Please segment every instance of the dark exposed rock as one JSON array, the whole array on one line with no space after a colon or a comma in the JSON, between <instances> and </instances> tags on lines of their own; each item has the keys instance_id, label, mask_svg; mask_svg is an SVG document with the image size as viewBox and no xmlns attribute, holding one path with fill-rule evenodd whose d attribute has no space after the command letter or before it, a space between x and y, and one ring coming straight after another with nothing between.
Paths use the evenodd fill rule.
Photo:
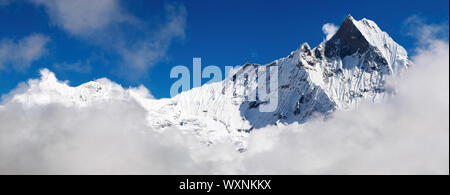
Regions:
<instances>
[{"instance_id":1,"label":"dark exposed rock","mask_svg":"<svg viewBox=\"0 0 450 195\"><path fill-rule=\"evenodd\" d=\"M310 47L306 42L302 44L301 47L301 53L311 56L312 54L312 52Z\"/></svg>"},{"instance_id":2,"label":"dark exposed rock","mask_svg":"<svg viewBox=\"0 0 450 195\"><path fill-rule=\"evenodd\" d=\"M344 58L345 56L349 56L357 52L361 53L361 54L365 52L369 49L370 45L363 35L355 25L353 17L349 15L342 23L339 29L333 37L326 43L325 48L325 56L329 58L336 57L334 56Z\"/></svg>"}]
</instances>

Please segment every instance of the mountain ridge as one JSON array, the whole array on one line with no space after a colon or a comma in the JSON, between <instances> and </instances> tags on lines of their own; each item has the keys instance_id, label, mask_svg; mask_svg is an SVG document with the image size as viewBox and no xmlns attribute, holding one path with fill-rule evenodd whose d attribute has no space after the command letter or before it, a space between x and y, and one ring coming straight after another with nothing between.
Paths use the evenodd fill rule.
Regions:
<instances>
[{"instance_id":1,"label":"mountain ridge","mask_svg":"<svg viewBox=\"0 0 450 195\"><path fill-rule=\"evenodd\" d=\"M101 79L84 84L77 87L71 87L64 83L58 81L53 73L47 70L41 71L41 80L30 80L27 88L13 93L3 102L10 103L20 103L28 106L57 103L67 106L88 106L97 102L116 100L136 102L148 111L147 123L149 127L162 131L167 128L174 127L199 136L205 143L210 144L223 139L232 139L239 148L245 148L245 139L250 131L272 125L296 123L303 123L316 114L327 115L336 110L344 110L351 109L364 99L376 101L386 95L388 89L385 83L387 76L400 74L411 65L406 50L394 41L372 21L364 18L358 21L349 15L342 23L337 32L328 41L324 41L312 49L306 42L286 57L275 60L265 65L253 64L246 64L223 81L204 85L170 98L156 100L151 98L148 91L145 87L125 89L118 85L106 79ZM260 100L248 100L248 93L255 93L258 88L257 78L249 77L241 77L236 74L247 74L269 66L278 66L278 85L276 89L279 100L277 109L272 112L260 112L257 108L266 102Z\"/></svg>"}]
</instances>

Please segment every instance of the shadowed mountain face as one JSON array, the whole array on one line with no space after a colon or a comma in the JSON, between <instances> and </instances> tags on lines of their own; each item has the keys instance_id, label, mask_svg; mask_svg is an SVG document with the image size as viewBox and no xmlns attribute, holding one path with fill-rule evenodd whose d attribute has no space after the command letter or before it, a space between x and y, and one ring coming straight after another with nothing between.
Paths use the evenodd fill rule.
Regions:
<instances>
[{"instance_id":1,"label":"shadowed mountain face","mask_svg":"<svg viewBox=\"0 0 450 195\"><path fill-rule=\"evenodd\" d=\"M339 29L336 33L330 40L326 42L325 47L325 56L329 58L338 57L343 58L351 55L357 52L361 54L366 52L370 47L370 45L358 28L354 25L354 19L349 14L346 18L341 25Z\"/></svg>"},{"instance_id":2,"label":"shadowed mountain face","mask_svg":"<svg viewBox=\"0 0 450 195\"><path fill-rule=\"evenodd\" d=\"M89 106L93 102L121 98L127 101L131 100L142 106L148 113L147 124L154 129L163 130L167 128L174 127L199 136L207 144L223 139L233 139L239 147L245 147L245 138L249 132L270 125L287 124L296 122L305 124L314 114L327 115L336 110L344 110L351 109L364 99L376 101L384 97L389 91L385 84L386 76L399 74L411 64L405 49L395 42L372 21L365 19L356 22L350 15L344 21L335 35L328 41L323 42L313 49L306 42L286 57L274 61L266 65L248 64L237 70L234 75L220 82L205 85L180 94L174 98L156 100L139 96L141 92L133 90L125 90L104 80L99 80L87 83L77 87L70 87L57 81L53 74L44 72L41 80L36 82L28 89L11 97L10 102L33 104L61 103L67 106ZM261 112L260 108L268 103L266 99L257 96L256 100L247 98L249 94L258 94L258 81L262 79L268 81L267 86L270 91L275 91L278 98L278 102L275 110L270 112ZM271 67L278 67L278 75L265 74L261 75L255 74L258 70L267 69Z\"/></svg>"}]
</instances>

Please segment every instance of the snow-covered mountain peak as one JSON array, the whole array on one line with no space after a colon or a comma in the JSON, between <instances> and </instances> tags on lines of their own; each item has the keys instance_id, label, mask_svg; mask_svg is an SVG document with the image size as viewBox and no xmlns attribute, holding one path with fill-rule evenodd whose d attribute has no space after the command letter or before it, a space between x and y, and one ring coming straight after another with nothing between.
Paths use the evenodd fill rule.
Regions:
<instances>
[{"instance_id":1,"label":"snow-covered mountain peak","mask_svg":"<svg viewBox=\"0 0 450 195\"><path fill-rule=\"evenodd\" d=\"M275 125L295 123L306 123L314 114L327 115L336 110L344 110L353 108L362 100L366 99L374 101L383 98L388 90L385 84L386 77L401 72L411 64L404 48L395 42L372 21L364 19L358 21L349 15L343 22L333 37L312 48L305 42L289 55L271 62L265 65L247 64L233 71L230 77L220 82L207 84L182 93L170 99L153 99L145 87L124 89L119 85L107 79L99 79L73 88L65 82L58 81L54 74L48 70L42 70L40 79L29 80L25 86L14 92L2 103L19 103L27 106L53 104L81 107L90 106L99 102L122 101L137 103L148 112L147 123L153 129L164 131L165 128L175 127L196 135L202 138L205 143L213 143L218 140L226 138L234 140L240 148L245 146L245 138L251 131L271 125ZM272 88L273 80L269 77L270 90L275 90L278 95L277 108L272 112L260 112L260 106L268 103L264 99L248 99L248 94L257 94L259 77L249 73L265 69L273 66L278 66L278 87Z\"/></svg>"},{"instance_id":2,"label":"snow-covered mountain peak","mask_svg":"<svg viewBox=\"0 0 450 195\"><path fill-rule=\"evenodd\" d=\"M338 57L343 59L347 56L351 56L356 53L363 55L370 55L372 59L391 73L395 73L398 70L404 68L410 64L406 50L395 42L388 34L380 29L376 23L365 18L358 21L354 19L350 14L342 23L334 36L325 43L325 57L332 58Z\"/></svg>"}]
</instances>

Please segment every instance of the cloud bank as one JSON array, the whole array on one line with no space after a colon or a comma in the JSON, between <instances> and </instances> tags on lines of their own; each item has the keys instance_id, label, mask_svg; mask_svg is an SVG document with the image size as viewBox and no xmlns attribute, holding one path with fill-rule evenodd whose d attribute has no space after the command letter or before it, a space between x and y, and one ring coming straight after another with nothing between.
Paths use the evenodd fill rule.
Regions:
<instances>
[{"instance_id":1,"label":"cloud bank","mask_svg":"<svg viewBox=\"0 0 450 195\"><path fill-rule=\"evenodd\" d=\"M23 71L32 65L32 63L41 58L45 54L47 53L47 45L51 38L41 34L33 34L19 40L5 39L0 40L0 70L7 68L12 68L16 70Z\"/></svg>"}]
</instances>

